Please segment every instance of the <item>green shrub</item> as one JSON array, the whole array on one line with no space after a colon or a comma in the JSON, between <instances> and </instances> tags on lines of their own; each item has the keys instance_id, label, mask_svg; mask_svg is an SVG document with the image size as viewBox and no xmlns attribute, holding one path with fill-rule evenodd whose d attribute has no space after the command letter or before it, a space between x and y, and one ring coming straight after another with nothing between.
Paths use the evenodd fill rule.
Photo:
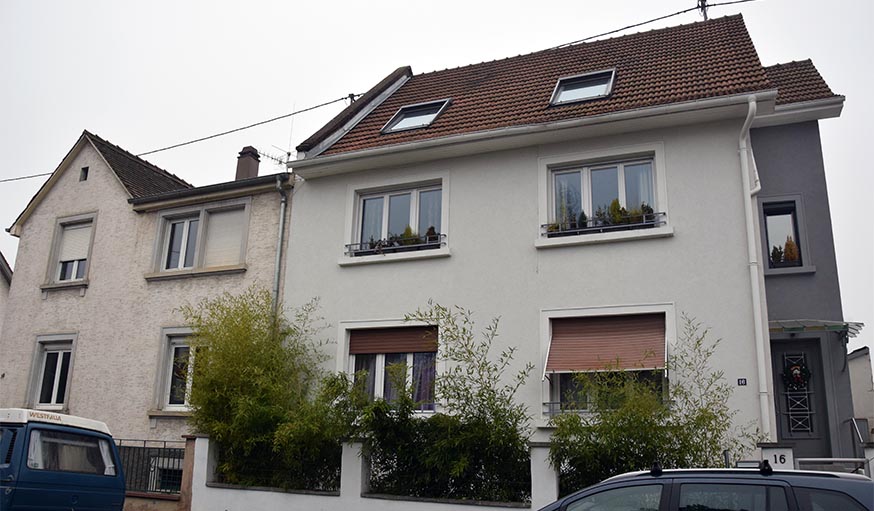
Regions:
<instances>
[{"instance_id":1,"label":"green shrub","mask_svg":"<svg viewBox=\"0 0 874 511\"><path fill-rule=\"evenodd\" d=\"M323 413L330 407L326 388L320 390L322 375L320 365L326 359L315 340L318 304L315 300L295 310L292 322L277 313L269 291L253 287L238 295L226 294L181 308L184 317L193 330L191 343L195 351L190 402L192 413L190 421L195 431L206 434L219 445L220 455L217 470L222 480L233 484L315 489L335 488L339 481L340 444L338 438L344 428L335 415Z\"/></svg>"},{"instance_id":2,"label":"green shrub","mask_svg":"<svg viewBox=\"0 0 874 511\"><path fill-rule=\"evenodd\" d=\"M432 304L425 310L409 315L408 319L437 325L440 333L439 357L449 365L448 370L436 377L436 397L445 407L445 413L436 413L428 417L416 417L417 407L403 369L391 375L397 388L403 389L395 401L377 400L363 408L357 432L365 442L371 466L371 491L405 496L509 502L523 502L530 499L529 416L526 407L515 402L515 394L533 368L529 365L511 376L509 382L504 382L505 374L510 368L515 348L508 348L493 361L490 356L491 346L497 335L498 319L493 320L481 339L477 339L470 311Z\"/></svg>"}]
</instances>

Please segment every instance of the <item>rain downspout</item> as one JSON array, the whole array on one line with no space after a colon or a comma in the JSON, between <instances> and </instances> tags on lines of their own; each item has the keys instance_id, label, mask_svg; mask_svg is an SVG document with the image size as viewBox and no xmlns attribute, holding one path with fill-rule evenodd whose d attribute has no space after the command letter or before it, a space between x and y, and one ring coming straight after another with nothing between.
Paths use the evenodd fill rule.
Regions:
<instances>
[{"instance_id":1,"label":"rain downspout","mask_svg":"<svg viewBox=\"0 0 874 511\"><path fill-rule=\"evenodd\" d=\"M281 264L286 216L288 196L282 185L282 175L277 175L276 186L280 196L279 228L277 238L277 244L274 269L274 279L272 293L274 312L278 309L278 301L281 270Z\"/></svg>"},{"instance_id":2,"label":"rain downspout","mask_svg":"<svg viewBox=\"0 0 874 511\"><path fill-rule=\"evenodd\" d=\"M752 203L752 198L761 188L756 169L756 181L755 188L751 187L750 170L751 150L749 146L749 131L757 110L755 95L748 98L748 113L739 136L739 151L741 176L743 185L743 196L748 255L748 264L752 298L755 344L757 364L758 390L762 430L767 439L773 439L770 420L770 396L768 390L765 349L765 336L763 328L761 289L759 278L759 265L755 234L755 227Z\"/></svg>"}]
</instances>

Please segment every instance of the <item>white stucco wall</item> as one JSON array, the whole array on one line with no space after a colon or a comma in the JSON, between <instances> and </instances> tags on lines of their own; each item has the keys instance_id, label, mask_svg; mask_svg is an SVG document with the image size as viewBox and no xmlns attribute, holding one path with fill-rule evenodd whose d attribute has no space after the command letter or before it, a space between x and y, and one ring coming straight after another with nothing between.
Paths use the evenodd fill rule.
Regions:
<instances>
[{"instance_id":1,"label":"white stucco wall","mask_svg":"<svg viewBox=\"0 0 874 511\"><path fill-rule=\"evenodd\" d=\"M0 407L32 405L33 365L38 335L76 333L66 413L104 420L117 438L178 440L188 429L184 417L156 416L156 385L165 346L161 328L185 326L177 307L228 291L242 291L254 283L270 288L272 283L280 198L273 192L252 198L246 259L247 271L238 274L146 282L145 275L153 271L153 254L158 227L158 213L134 213L122 186L97 152L88 145L74 160L24 226L19 245L15 278L9 294L8 319L0 337L0 373L7 373L0 386ZM81 289L39 290L45 281L56 218L97 211L89 273L90 284L82 295ZM79 167L90 166L88 181L79 182Z\"/></svg>"},{"instance_id":2,"label":"white stucco wall","mask_svg":"<svg viewBox=\"0 0 874 511\"><path fill-rule=\"evenodd\" d=\"M870 354L868 350L861 350L848 357L848 363L853 404L855 418L863 418L868 420L869 424L869 432L861 432L870 436L874 429L874 378L872 378L872 368Z\"/></svg>"},{"instance_id":3,"label":"white stucco wall","mask_svg":"<svg viewBox=\"0 0 874 511\"><path fill-rule=\"evenodd\" d=\"M731 405L739 411L738 423L759 422L755 349L737 138L743 119L722 122L676 127L511 150L313 179L297 185L293 202L286 303L295 306L318 294L322 300L322 313L333 327L324 334L343 348L342 326L347 322L401 319L431 298L444 305L459 305L472 310L483 328L492 317L502 316L496 351L508 346L517 346L516 365L533 362L536 368L518 396L534 411L539 426L545 423L539 412L544 399L540 377L543 371L541 318L546 310L664 304L679 330L682 311L711 328L711 337L724 339L713 362L731 384L744 377L748 385L736 387ZM662 145L671 237L589 245L535 248L541 223L538 214L538 163L565 154L587 153L636 145ZM443 178L443 193L448 195L448 229L449 257L352 266L344 266L343 244L348 242L350 197L355 189L381 186L388 182L414 182L435 177Z\"/></svg>"},{"instance_id":4,"label":"white stucco wall","mask_svg":"<svg viewBox=\"0 0 874 511\"><path fill-rule=\"evenodd\" d=\"M8 299L9 291L10 286L4 278L0 277L0 335L2 335L4 321L7 308ZM3 378L0 378L0 386L2 386L2 382Z\"/></svg>"}]
</instances>

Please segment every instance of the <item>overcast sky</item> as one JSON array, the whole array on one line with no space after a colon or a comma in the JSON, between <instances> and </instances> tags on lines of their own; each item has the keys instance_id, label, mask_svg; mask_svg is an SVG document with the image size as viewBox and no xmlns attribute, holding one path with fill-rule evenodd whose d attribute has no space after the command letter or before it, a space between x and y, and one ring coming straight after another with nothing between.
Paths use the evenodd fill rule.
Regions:
<instances>
[{"instance_id":1,"label":"overcast sky","mask_svg":"<svg viewBox=\"0 0 874 511\"><path fill-rule=\"evenodd\" d=\"M479 2L467 0L366 2L161 1L142 2L1 0L0 5L0 152L3 156L0 179L53 171L85 128L136 154L263 120L355 93L362 93L399 66L410 65L416 74L540 50L695 6L696 0L672 0ZM874 173L867 165L874 105L871 97L874 3L868 0L828 2L809 0L763 0L711 9L712 18L741 12L764 65L811 58L833 90L848 97L841 118L820 122L845 319L867 323L867 329L850 347L874 343L874 234L870 202L874 186ZM237 153L244 144L278 155L298 144L344 107L340 103L292 118L194 145L149 156L150 161L199 186L233 179ZM0 225L10 226L45 177L0 184ZM632 30L639 31L701 20L696 11ZM0 250L13 265L18 241L4 232L0 234ZM283 169L262 159L262 174Z\"/></svg>"}]
</instances>

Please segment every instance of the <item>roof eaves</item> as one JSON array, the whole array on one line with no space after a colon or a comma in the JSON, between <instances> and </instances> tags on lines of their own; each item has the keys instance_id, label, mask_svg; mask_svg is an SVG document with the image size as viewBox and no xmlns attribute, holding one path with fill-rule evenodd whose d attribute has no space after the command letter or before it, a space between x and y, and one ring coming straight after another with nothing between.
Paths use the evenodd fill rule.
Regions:
<instances>
[{"instance_id":1,"label":"roof eaves","mask_svg":"<svg viewBox=\"0 0 874 511\"><path fill-rule=\"evenodd\" d=\"M306 153L343 128L346 124L367 108L373 109L385 100L379 97L394 84L400 80L412 78L412 70L410 66L403 66L392 72L358 99L349 105L320 129L297 146L295 150ZM373 104L377 99L379 103ZM347 131L352 128L348 126Z\"/></svg>"},{"instance_id":2,"label":"roof eaves","mask_svg":"<svg viewBox=\"0 0 874 511\"><path fill-rule=\"evenodd\" d=\"M194 197L222 192L237 190L243 190L247 188L255 188L274 183L278 181L282 183L288 182L290 178L290 173L283 172L274 174L259 176L253 178L238 180L191 188L171 191L128 199L128 202L134 205L140 205L185 198Z\"/></svg>"},{"instance_id":3,"label":"roof eaves","mask_svg":"<svg viewBox=\"0 0 874 511\"><path fill-rule=\"evenodd\" d=\"M0 275L6 280L7 284L11 285L12 278L13 276L13 272L6 259L4 255L0 251Z\"/></svg>"}]
</instances>

